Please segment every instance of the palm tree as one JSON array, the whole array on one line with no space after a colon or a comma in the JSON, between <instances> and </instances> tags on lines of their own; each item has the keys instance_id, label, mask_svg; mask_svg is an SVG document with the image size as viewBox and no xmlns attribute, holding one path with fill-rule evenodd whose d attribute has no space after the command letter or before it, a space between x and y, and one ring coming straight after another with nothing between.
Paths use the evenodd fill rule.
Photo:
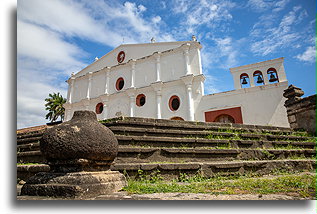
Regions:
<instances>
[{"instance_id":1,"label":"palm tree","mask_svg":"<svg viewBox=\"0 0 317 214\"><path fill-rule=\"evenodd\" d=\"M64 103L66 103L66 99L62 97L63 96L58 93L52 93L54 94L49 94L49 97L45 99L46 103L45 105L46 109L44 109L49 111L50 112L46 114L45 118L50 120L51 122L55 122L60 116L62 121L64 118L64 114L65 110L63 106Z\"/></svg>"}]
</instances>

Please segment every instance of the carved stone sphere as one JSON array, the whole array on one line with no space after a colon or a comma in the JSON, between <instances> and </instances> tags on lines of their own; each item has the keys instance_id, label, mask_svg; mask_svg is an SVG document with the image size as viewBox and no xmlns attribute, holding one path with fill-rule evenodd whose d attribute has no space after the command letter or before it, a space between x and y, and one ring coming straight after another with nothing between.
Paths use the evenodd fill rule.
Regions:
<instances>
[{"instance_id":1,"label":"carved stone sphere","mask_svg":"<svg viewBox=\"0 0 317 214\"><path fill-rule=\"evenodd\" d=\"M111 163L117 155L118 151L118 142L115 136L111 130L97 121L97 118L95 113L91 111L76 111L71 120L47 129L40 141L40 149L41 151L48 161L56 162L85 160L90 161L99 161Z\"/></svg>"}]
</instances>

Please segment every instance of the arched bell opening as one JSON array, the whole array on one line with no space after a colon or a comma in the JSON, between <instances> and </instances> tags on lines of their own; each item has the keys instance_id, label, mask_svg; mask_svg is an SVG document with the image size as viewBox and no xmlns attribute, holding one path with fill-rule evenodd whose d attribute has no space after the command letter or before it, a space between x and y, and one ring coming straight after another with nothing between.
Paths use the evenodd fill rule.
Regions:
<instances>
[{"instance_id":1,"label":"arched bell opening","mask_svg":"<svg viewBox=\"0 0 317 214\"><path fill-rule=\"evenodd\" d=\"M277 72L275 68L269 68L267 71L268 78L270 83L275 83L279 82L279 80Z\"/></svg>"},{"instance_id":2,"label":"arched bell opening","mask_svg":"<svg viewBox=\"0 0 317 214\"><path fill-rule=\"evenodd\" d=\"M250 87L250 80L248 74L244 73L240 75L240 82L241 88L246 88Z\"/></svg>"},{"instance_id":3,"label":"arched bell opening","mask_svg":"<svg viewBox=\"0 0 317 214\"><path fill-rule=\"evenodd\" d=\"M265 84L264 82L263 75L261 71L258 70L253 73L254 85L256 86L260 86Z\"/></svg>"}]
</instances>

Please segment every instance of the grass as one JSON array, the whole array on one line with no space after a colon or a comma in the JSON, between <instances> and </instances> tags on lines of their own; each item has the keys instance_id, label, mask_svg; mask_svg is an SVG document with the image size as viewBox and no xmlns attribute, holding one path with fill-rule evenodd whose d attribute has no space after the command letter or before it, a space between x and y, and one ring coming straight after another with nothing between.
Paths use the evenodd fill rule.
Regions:
<instances>
[{"instance_id":1,"label":"grass","mask_svg":"<svg viewBox=\"0 0 317 214\"><path fill-rule=\"evenodd\" d=\"M155 182L142 179L141 180L129 179L128 182L128 186L123 189L130 193L139 194L162 193L170 193L174 192L187 193L197 193L220 194L268 194L279 193L283 194L291 192L293 193L297 193L302 197L311 197L313 192L315 194L315 185L316 179L315 175L309 174L289 174L267 178L256 178L251 176L223 177L220 176L211 178L205 178L198 174L194 176L188 176L185 174L180 174L179 178L169 182L165 182L161 179L156 179Z\"/></svg>"},{"instance_id":2,"label":"grass","mask_svg":"<svg viewBox=\"0 0 317 214\"><path fill-rule=\"evenodd\" d=\"M17 163L17 165L37 165L42 163Z\"/></svg>"}]
</instances>

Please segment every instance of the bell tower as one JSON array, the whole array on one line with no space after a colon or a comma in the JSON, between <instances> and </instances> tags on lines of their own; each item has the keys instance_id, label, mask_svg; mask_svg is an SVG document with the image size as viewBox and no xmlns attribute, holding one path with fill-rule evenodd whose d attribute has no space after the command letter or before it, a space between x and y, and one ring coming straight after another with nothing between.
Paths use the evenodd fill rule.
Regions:
<instances>
[{"instance_id":1,"label":"bell tower","mask_svg":"<svg viewBox=\"0 0 317 214\"><path fill-rule=\"evenodd\" d=\"M275 59L247 65L237 67L233 68L230 68L230 71L233 76L235 89L239 89L244 88L266 85L283 82L287 81L283 63L284 61L284 57Z\"/></svg>"}]
</instances>

